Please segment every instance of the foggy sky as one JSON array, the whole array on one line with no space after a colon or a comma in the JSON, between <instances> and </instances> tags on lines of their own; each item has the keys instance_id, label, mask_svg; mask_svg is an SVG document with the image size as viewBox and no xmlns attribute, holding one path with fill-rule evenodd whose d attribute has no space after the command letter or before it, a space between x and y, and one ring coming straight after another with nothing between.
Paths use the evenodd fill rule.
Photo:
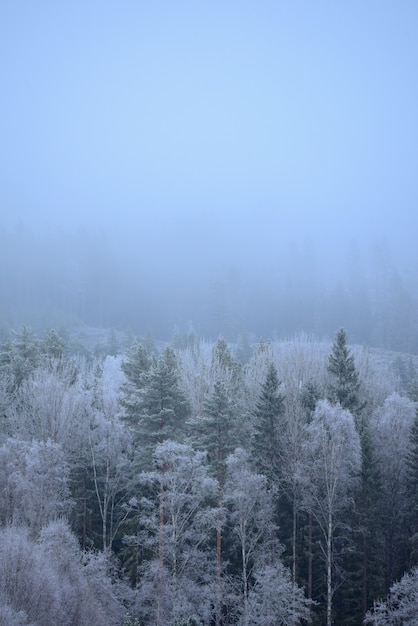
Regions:
<instances>
[{"instance_id":1,"label":"foggy sky","mask_svg":"<svg viewBox=\"0 0 418 626\"><path fill-rule=\"evenodd\" d=\"M123 267L135 264L139 250L155 265L163 264L178 276L196 266L208 270L276 263L281 250L293 245L312 245L325 266L333 267L332 257L354 238L364 246L385 239L403 264L416 266L415 240L418 191L418 87L415 79L418 59L418 4L414 1L267 1L193 2L181 1L61 2L3 0L0 11L0 74L1 78L0 225L30 224L44 234L85 228L90 232L103 232Z\"/></svg>"}]
</instances>

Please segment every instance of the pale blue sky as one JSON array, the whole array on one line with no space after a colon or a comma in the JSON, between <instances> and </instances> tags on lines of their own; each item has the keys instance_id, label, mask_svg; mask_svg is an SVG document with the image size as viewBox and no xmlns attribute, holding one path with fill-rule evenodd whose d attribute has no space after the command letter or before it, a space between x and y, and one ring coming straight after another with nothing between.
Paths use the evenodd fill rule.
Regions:
<instances>
[{"instance_id":1,"label":"pale blue sky","mask_svg":"<svg viewBox=\"0 0 418 626\"><path fill-rule=\"evenodd\" d=\"M167 215L170 223L182 219L186 229L204 229L210 215L224 216L230 236L257 234L259 245L282 238L330 238L345 229L354 234L386 235L399 248L413 243L417 225L418 175L418 2L405 0L177 1L88 1L2 0L0 7L1 139L0 168L0 213L52 225L102 225L111 232L134 233L146 222L157 229Z\"/></svg>"}]
</instances>

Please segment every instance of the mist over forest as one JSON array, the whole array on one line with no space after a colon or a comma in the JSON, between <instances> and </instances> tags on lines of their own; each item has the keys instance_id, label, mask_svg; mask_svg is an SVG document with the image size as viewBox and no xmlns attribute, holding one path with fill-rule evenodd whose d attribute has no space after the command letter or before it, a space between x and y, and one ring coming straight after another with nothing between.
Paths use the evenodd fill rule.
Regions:
<instances>
[{"instance_id":1,"label":"mist over forest","mask_svg":"<svg viewBox=\"0 0 418 626\"><path fill-rule=\"evenodd\" d=\"M220 335L234 342L245 332L255 341L260 338L287 338L301 332L329 339L340 326L345 327L354 343L413 353L418 352L418 309L416 297L416 259L412 250L410 259L393 251L388 239L357 240L331 230L300 239L295 225L293 241L281 220L261 211L249 217L237 215L233 221L221 216L175 217L165 212L159 219L130 222L126 228L116 220L114 234L99 225L88 228L43 228L22 222L1 229L0 264L2 297L0 304L1 325L4 332L28 323L36 330L82 326L112 328L139 335L149 332L159 339L168 340L177 333L194 331L197 335L214 340Z\"/></svg>"}]
</instances>

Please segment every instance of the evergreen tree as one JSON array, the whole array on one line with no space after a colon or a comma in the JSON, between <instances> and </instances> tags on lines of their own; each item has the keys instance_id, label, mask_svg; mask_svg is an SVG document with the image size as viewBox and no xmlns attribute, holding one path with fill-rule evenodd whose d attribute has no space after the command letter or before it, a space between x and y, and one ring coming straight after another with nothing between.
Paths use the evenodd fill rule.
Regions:
<instances>
[{"instance_id":1,"label":"evergreen tree","mask_svg":"<svg viewBox=\"0 0 418 626\"><path fill-rule=\"evenodd\" d=\"M226 472L226 458L234 450L237 439L235 410L232 402L229 398L223 382L216 381L212 395L204 403L203 416L195 419L192 424L196 434L198 434L199 447L207 451L210 465L219 485L218 504L218 511L216 523L216 585L215 620L216 626L220 626L221 622L222 602L222 530L224 522L223 506L222 502L223 498L222 492L225 484Z\"/></svg>"},{"instance_id":2,"label":"evergreen tree","mask_svg":"<svg viewBox=\"0 0 418 626\"><path fill-rule=\"evenodd\" d=\"M9 376L13 382L12 385L14 390L20 387L25 380L33 373L40 362L41 354L40 343L38 339L31 329L27 326L23 326L20 332L13 332L14 338L7 341L2 347L0 354L0 372Z\"/></svg>"},{"instance_id":3,"label":"evergreen tree","mask_svg":"<svg viewBox=\"0 0 418 626\"><path fill-rule=\"evenodd\" d=\"M274 364L270 362L265 381L261 389L260 395L256 406L255 415L254 431L252 445L252 453L258 470L268 478L270 482L275 482L278 478L281 453L283 444L284 424L284 414L285 408L283 395L279 391L279 384L277 370Z\"/></svg>"},{"instance_id":4,"label":"evergreen tree","mask_svg":"<svg viewBox=\"0 0 418 626\"><path fill-rule=\"evenodd\" d=\"M124 361L122 361L121 368L126 377L127 381L122 387L121 403L124 409L124 418L133 426L137 425L142 409L142 397L141 393L143 390L151 367L152 361L146 348L139 342L135 340L128 352Z\"/></svg>"},{"instance_id":5,"label":"evergreen tree","mask_svg":"<svg viewBox=\"0 0 418 626\"><path fill-rule=\"evenodd\" d=\"M368 423L363 423L360 433L361 459L361 467L358 482L353 491L354 507L347 521L353 531L350 545L345 555L344 566L347 578L347 582L342 591L340 604L337 608L345 623L355 625L360 623L376 597L380 597L385 594L384 577L384 541L381 504L382 490L382 479L377 463L376 455Z\"/></svg>"},{"instance_id":6,"label":"evergreen tree","mask_svg":"<svg viewBox=\"0 0 418 626\"><path fill-rule=\"evenodd\" d=\"M142 447L145 461L150 461L155 445L169 439L181 439L184 435L184 423L190 412L190 406L185 394L180 387L176 357L172 349L167 347L163 354L154 364L147 375L144 387L139 391L137 419L135 426L135 431L139 442Z\"/></svg>"},{"instance_id":7,"label":"evergreen tree","mask_svg":"<svg viewBox=\"0 0 418 626\"><path fill-rule=\"evenodd\" d=\"M64 354L65 346L65 340L53 329L51 329L47 331L46 330L42 344L42 351L44 355L47 360L62 359Z\"/></svg>"},{"instance_id":8,"label":"evergreen tree","mask_svg":"<svg viewBox=\"0 0 418 626\"><path fill-rule=\"evenodd\" d=\"M223 486L225 474L225 461L228 455L233 452L237 442L237 435L236 412L234 404L229 397L224 382L216 381L213 392L204 402L202 415L194 418L190 423L192 434L191 438L197 447L207 452L210 465L213 473Z\"/></svg>"},{"instance_id":9,"label":"evergreen tree","mask_svg":"<svg viewBox=\"0 0 418 626\"><path fill-rule=\"evenodd\" d=\"M406 486L407 508L408 526L411 545L410 560L410 566L416 566L418 563L418 409L416 409L416 415L410 433L410 449L406 458Z\"/></svg>"},{"instance_id":10,"label":"evergreen tree","mask_svg":"<svg viewBox=\"0 0 418 626\"><path fill-rule=\"evenodd\" d=\"M241 372L241 366L233 357L230 351L226 340L222 338L219 338L213 349L210 368L213 381L223 381L228 392L236 394L240 384Z\"/></svg>"},{"instance_id":11,"label":"evergreen tree","mask_svg":"<svg viewBox=\"0 0 418 626\"><path fill-rule=\"evenodd\" d=\"M150 369L152 361L146 348L146 347L137 340L135 340L128 352L125 359L122 363L121 368L129 382L130 383L138 388L142 387L144 381L145 375Z\"/></svg>"},{"instance_id":12,"label":"evergreen tree","mask_svg":"<svg viewBox=\"0 0 418 626\"><path fill-rule=\"evenodd\" d=\"M347 346L347 338L345 330L341 328L336 335L331 354L329 356L328 365L327 369L332 378L328 391L328 399L333 404L339 403L343 409L347 409L354 414L358 414L362 407L359 394L360 388L359 374L356 368L354 358Z\"/></svg>"}]
</instances>

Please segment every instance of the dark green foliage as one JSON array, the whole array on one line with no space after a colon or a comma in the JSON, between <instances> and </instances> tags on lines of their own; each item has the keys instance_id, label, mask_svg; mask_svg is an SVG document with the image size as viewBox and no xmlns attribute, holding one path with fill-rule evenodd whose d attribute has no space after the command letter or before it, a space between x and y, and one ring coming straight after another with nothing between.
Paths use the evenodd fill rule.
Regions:
<instances>
[{"instance_id":1,"label":"dark green foliage","mask_svg":"<svg viewBox=\"0 0 418 626\"><path fill-rule=\"evenodd\" d=\"M13 332L13 339L10 339L2 346L0 354L0 370L5 374L11 377L12 383L14 389L20 387L24 380L26 380L39 364L41 359L41 345L38 339L31 329L27 326L23 326L19 332Z\"/></svg>"},{"instance_id":2,"label":"dark green foliage","mask_svg":"<svg viewBox=\"0 0 418 626\"><path fill-rule=\"evenodd\" d=\"M139 388L141 388L143 383L145 374L149 371L152 362L150 357L148 351L143 344L135 340L128 352L125 359L122 363L122 369L129 382Z\"/></svg>"},{"instance_id":3,"label":"dark green foliage","mask_svg":"<svg viewBox=\"0 0 418 626\"><path fill-rule=\"evenodd\" d=\"M283 419L285 410L284 399L279 390L279 382L276 366L271 362L268 369L265 382L264 381L256 407L254 419L254 431L252 443L252 455L259 472L267 476L269 480L273 482L277 480L280 464L281 452L283 447L284 423Z\"/></svg>"},{"instance_id":4,"label":"dark green foliage","mask_svg":"<svg viewBox=\"0 0 418 626\"><path fill-rule=\"evenodd\" d=\"M185 421L190 413L190 406L185 394L180 387L176 358L172 349L168 347L163 354L153 365L144 377L139 378L144 383L136 397L137 401L135 406L136 414L136 421L134 428L137 440L140 444L144 454L144 460L148 462L156 444L171 439L179 441L183 438Z\"/></svg>"},{"instance_id":5,"label":"dark green foliage","mask_svg":"<svg viewBox=\"0 0 418 626\"><path fill-rule=\"evenodd\" d=\"M214 386L214 390L204 404L203 411L203 415L194 420L192 424L193 436L199 448L207 451L209 462L218 481L223 485L225 474L225 462L226 458L235 448L237 441L237 428L235 408L233 403L226 390L225 386L222 382L217 381Z\"/></svg>"},{"instance_id":6,"label":"dark green foliage","mask_svg":"<svg viewBox=\"0 0 418 626\"><path fill-rule=\"evenodd\" d=\"M337 333L328 362L328 373L332 376L332 381L329 385L328 392L328 399L333 403L339 403L345 409L349 410L354 414L359 412L363 408L360 399L360 385L359 376L355 365L354 358L347 346L347 337L344 329L340 329Z\"/></svg>"},{"instance_id":7,"label":"dark green foliage","mask_svg":"<svg viewBox=\"0 0 418 626\"><path fill-rule=\"evenodd\" d=\"M317 401L321 398L321 392L317 384L313 380L309 380L308 382L304 384L301 390L300 395L300 402L306 413L307 420L310 421L311 418L316 406Z\"/></svg>"},{"instance_id":8,"label":"dark green foliage","mask_svg":"<svg viewBox=\"0 0 418 626\"><path fill-rule=\"evenodd\" d=\"M346 582L341 591L339 609L347 624L359 624L373 603L374 599L383 595L386 591L384 583L384 539L381 531L383 524L381 504L382 490L382 481L376 461L376 452L374 448L368 423L363 422L360 434L360 440L362 456L360 479L353 493L354 507L347 522L352 529L351 540L344 556L343 564L346 578Z\"/></svg>"},{"instance_id":9,"label":"dark green foliage","mask_svg":"<svg viewBox=\"0 0 418 626\"><path fill-rule=\"evenodd\" d=\"M121 403L125 412L124 417L134 428L141 416L142 406L142 399L141 392L143 391L152 362L147 350L142 344L135 340L128 352L125 359L122 363L121 367L127 379L127 383L123 386L122 391Z\"/></svg>"}]
</instances>

